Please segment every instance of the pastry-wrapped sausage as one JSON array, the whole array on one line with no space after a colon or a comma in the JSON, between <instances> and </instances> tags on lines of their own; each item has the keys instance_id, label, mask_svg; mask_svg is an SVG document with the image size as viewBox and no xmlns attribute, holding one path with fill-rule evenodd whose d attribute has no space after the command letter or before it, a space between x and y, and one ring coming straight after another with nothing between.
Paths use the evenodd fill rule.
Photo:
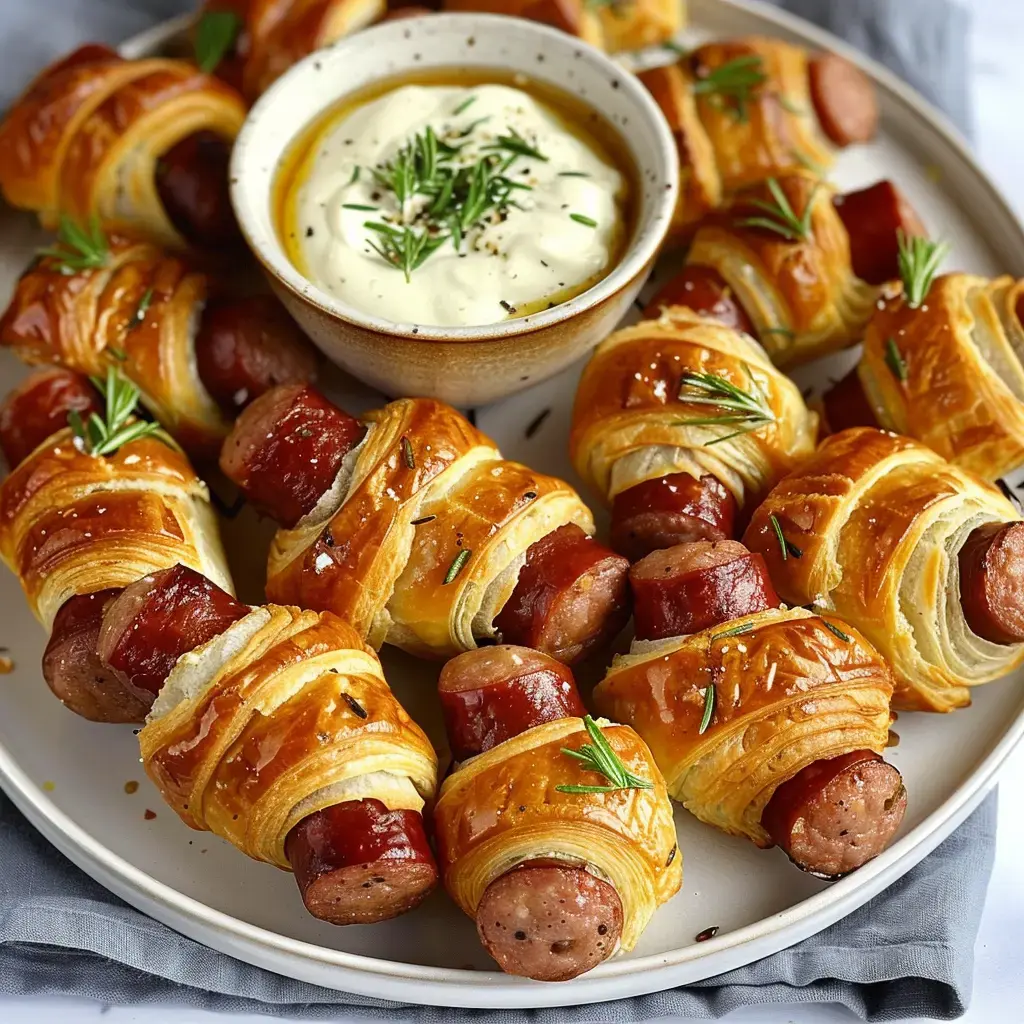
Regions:
<instances>
[{"instance_id":1,"label":"pastry-wrapped sausage","mask_svg":"<svg viewBox=\"0 0 1024 1024\"><path fill-rule=\"evenodd\" d=\"M233 13L238 17L238 32L214 69L218 76L243 92L252 102L292 65L313 51L324 47L382 18L388 9L385 0L206 0L195 31L197 42L204 32L204 22L209 16L222 17L224 12Z\"/></svg>"},{"instance_id":2,"label":"pastry-wrapped sausage","mask_svg":"<svg viewBox=\"0 0 1024 1024\"><path fill-rule=\"evenodd\" d=\"M750 336L714 323L680 307L672 307L658 319L619 330L599 346L582 375L575 401L569 452L579 475L613 506L612 539L616 549L634 559L656 548L690 540L717 540L731 535L737 510L752 507L782 475L813 450L818 417L807 409L796 385L773 366L762 349Z\"/></svg>"},{"instance_id":3,"label":"pastry-wrapped sausage","mask_svg":"<svg viewBox=\"0 0 1024 1024\"><path fill-rule=\"evenodd\" d=\"M226 300L210 298L211 279L153 246L98 234L95 265L80 267L68 240L21 277L9 306L0 320L0 344L11 347L28 363L57 363L85 374L102 376L112 362L141 389L143 405L189 450L205 456L216 451L238 409L278 383L312 380L317 365L311 347L275 300L267 298Z\"/></svg>"},{"instance_id":4,"label":"pastry-wrapped sausage","mask_svg":"<svg viewBox=\"0 0 1024 1024\"><path fill-rule=\"evenodd\" d=\"M558 28L610 53L627 50L636 50L666 42L671 39L682 29L684 20L684 0L635 0L616 6L589 3L585 0L443 0L443 9L447 11L482 12L530 19Z\"/></svg>"},{"instance_id":5,"label":"pastry-wrapped sausage","mask_svg":"<svg viewBox=\"0 0 1024 1024\"><path fill-rule=\"evenodd\" d=\"M232 142L245 119L245 106L234 90L185 61L161 58L125 60L104 46L86 45L43 71L13 105L0 125L0 189L11 205L36 212L45 226L55 228L63 215L84 226L95 220L110 230L124 231L176 249L189 243L160 200L158 162L170 151L176 172L189 171L186 159L176 147L199 132ZM202 154L197 155L189 172L205 180Z\"/></svg>"},{"instance_id":6,"label":"pastry-wrapped sausage","mask_svg":"<svg viewBox=\"0 0 1024 1024\"><path fill-rule=\"evenodd\" d=\"M885 298L868 322L862 355L854 376L840 393L826 394L826 408L832 429L844 426L843 412L858 400L847 395L859 387L872 416L868 423L916 438L950 461L991 481L1024 464L1024 371L1018 349L1024 328L1018 306L1024 285L1006 276L992 280L964 273L951 273L936 278L913 300L905 288Z\"/></svg>"},{"instance_id":7,"label":"pastry-wrapped sausage","mask_svg":"<svg viewBox=\"0 0 1024 1024\"><path fill-rule=\"evenodd\" d=\"M435 884L437 876L420 815L436 788L437 760L429 741L396 701L384 679L378 660L348 625L333 615L271 605L251 610L211 640L177 659L139 737L144 767L170 805L191 828L213 831L253 858L294 870L307 910L336 924L365 923L386 919L416 906Z\"/></svg>"},{"instance_id":8,"label":"pastry-wrapped sausage","mask_svg":"<svg viewBox=\"0 0 1024 1024\"><path fill-rule=\"evenodd\" d=\"M464 653L444 666L439 686L452 745L471 757L446 778L434 813L439 857L446 887L463 910L476 920L482 943L506 972L547 981L567 980L589 970L621 948L631 950L656 908L675 894L681 884L681 866L667 793L643 743L629 728L575 717L582 710L571 673L552 659L523 648L501 647ZM630 777L617 783L592 764L565 752L597 747ZM472 719L480 714L491 724L485 731L473 728Z\"/></svg>"},{"instance_id":9,"label":"pastry-wrapped sausage","mask_svg":"<svg viewBox=\"0 0 1024 1024\"><path fill-rule=\"evenodd\" d=\"M881 851L899 826L907 799L898 770L879 759L887 743L893 681L887 665L857 631L798 609L780 610L760 562L763 582L746 597L747 613L731 619L727 592L733 581L711 575L731 563L691 544L648 556L681 578L703 573L705 586L688 592L669 578L661 594L643 562L633 569L634 576L645 575L645 588L637 593L638 624L659 627L638 636L629 655L617 657L593 696L600 710L633 725L650 746L672 796L703 821L732 834L745 836L762 848L777 843L802 869L831 878L856 868ZM718 553L728 559L736 550ZM678 635L692 625L694 633Z\"/></svg>"},{"instance_id":10,"label":"pastry-wrapped sausage","mask_svg":"<svg viewBox=\"0 0 1024 1024\"><path fill-rule=\"evenodd\" d=\"M81 715L99 721L140 721L153 695L120 680L100 666L96 650L103 607L123 588L149 573L180 563L195 568L224 589L232 589L206 487L177 448L148 433L98 455L68 427L37 446L0 486L0 555L19 578L34 614L52 634L42 663L45 680L62 702ZM35 401L50 396L66 411L67 390L32 391ZM25 405L26 393L19 390L11 399L16 407ZM109 424L109 413L97 418Z\"/></svg>"},{"instance_id":11,"label":"pastry-wrapped sausage","mask_svg":"<svg viewBox=\"0 0 1024 1024\"><path fill-rule=\"evenodd\" d=\"M995 642L975 632L966 613L981 592L1015 600L1024 574L1016 541L991 557L961 560L959 555L976 531L989 525L1017 522L1020 517L1011 502L996 489L911 439L869 428L854 428L829 437L800 468L783 479L755 512L743 541L764 557L781 599L792 604L811 604L854 624L891 663L896 677L894 707L945 712L970 703L969 687L998 678L1024 662L1024 644ZM781 538L801 553L784 555ZM1011 583L998 578L1004 572L1015 574Z\"/></svg>"},{"instance_id":12,"label":"pastry-wrapped sausage","mask_svg":"<svg viewBox=\"0 0 1024 1024\"><path fill-rule=\"evenodd\" d=\"M516 642L530 643L568 661L582 656L620 627L626 614L625 581L627 562L588 538L595 530L590 512L569 485L502 459L492 442L449 406L427 399L400 400L368 414L361 425L308 389L272 390L244 413L225 444L221 464L228 476L288 528L278 532L270 552L267 591L272 600L332 611L344 617L376 648L386 641L423 656L447 658L507 629Z\"/></svg>"},{"instance_id":13,"label":"pastry-wrapped sausage","mask_svg":"<svg viewBox=\"0 0 1024 1024\"><path fill-rule=\"evenodd\" d=\"M812 165L824 173L834 161L834 146L866 141L874 135L877 117L873 86L858 69L833 53L811 57L803 48L775 39L753 37L733 41L704 44L675 63L643 71L639 76L661 107L675 136L683 185L673 221L673 237L683 241L698 221L741 188Z\"/></svg>"}]
</instances>

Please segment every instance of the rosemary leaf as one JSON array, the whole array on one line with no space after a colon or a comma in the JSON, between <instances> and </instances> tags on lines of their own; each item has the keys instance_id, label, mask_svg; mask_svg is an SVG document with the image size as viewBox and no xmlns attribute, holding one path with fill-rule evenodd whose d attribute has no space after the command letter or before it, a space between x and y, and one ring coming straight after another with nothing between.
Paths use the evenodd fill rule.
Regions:
<instances>
[{"instance_id":1,"label":"rosemary leaf","mask_svg":"<svg viewBox=\"0 0 1024 1024\"><path fill-rule=\"evenodd\" d=\"M852 642L852 637L841 630L832 623L822 617L821 620L822 624L841 640L848 643Z\"/></svg>"},{"instance_id":2,"label":"rosemary leaf","mask_svg":"<svg viewBox=\"0 0 1024 1024\"><path fill-rule=\"evenodd\" d=\"M472 553L471 549L462 549L456 556L452 562L447 572L443 582L444 585L449 585L456 579L469 559Z\"/></svg>"},{"instance_id":3,"label":"rosemary leaf","mask_svg":"<svg viewBox=\"0 0 1024 1024\"><path fill-rule=\"evenodd\" d=\"M711 642L722 639L744 634L751 631L755 628L754 623L748 621L737 626L712 634L710 638Z\"/></svg>"},{"instance_id":4,"label":"rosemary leaf","mask_svg":"<svg viewBox=\"0 0 1024 1024\"><path fill-rule=\"evenodd\" d=\"M698 731L698 735L703 735L710 723L714 713L716 704L716 688L714 684L710 684L704 691L704 706L702 719Z\"/></svg>"},{"instance_id":5,"label":"rosemary leaf","mask_svg":"<svg viewBox=\"0 0 1024 1024\"><path fill-rule=\"evenodd\" d=\"M905 383L908 378L908 370L906 362L901 353L894 338L889 336L886 341L884 358L887 365L895 378L901 383Z\"/></svg>"},{"instance_id":6,"label":"rosemary leaf","mask_svg":"<svg viewBox=\"0 0 1024 1024\"><path fill-rule=\"evenodd\" d=\"M242 28L242 20L238 13L228 10L206 11L200 18L196 27L194 48L196 63L202 72L209 74L214 71L234 45Z\"/></svg>"}]
</instances>

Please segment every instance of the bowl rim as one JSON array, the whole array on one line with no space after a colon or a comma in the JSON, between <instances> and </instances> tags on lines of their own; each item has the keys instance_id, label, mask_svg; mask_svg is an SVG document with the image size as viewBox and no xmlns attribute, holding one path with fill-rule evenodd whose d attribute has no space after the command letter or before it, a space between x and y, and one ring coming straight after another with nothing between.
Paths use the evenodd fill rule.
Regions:
<instances>
[{"instance_id":1,"label":"bowl rim","mask_svg":"<svg viewBox=\"0 0 1024 1024\"><path fill-rule=\"evenodd\" d=\"M453 12L428 15L431 23L443 30L503 35L511 21L519 31L553 43L570 55L578 51L618 81L617 92L627 98L654 133L657 152L658 179L665 185L655 190L648 214L639 220L625 252L608 274L577 296L534 314L483 325L444 326L395 321L367 313L323 290L294 267L274 231L267 246L254 240L264 233L254 231L255 211L268 197L255 194L249 175L253 138L263 129L264 114L294 89L314 64L341 62L348 48L387 45L387 36L407 32L415 19L401 19L372 26L310 54L288 69L253 105L234 144L230 164L230 196L235 215L248 248L275 283L324 316L362 330L415 342L503 342L566 322L613 297L653 263L670 228L679 190L679 174L675 144L664 114L638 78L595 47L550 26L497 14ZM612 125L627 144L635 121L631 115L628 126ZM320 105L321 112L347 95L344 91ZM284 148L289 147L311 119L304 119L298 130L291 135ZM640 166L638 175L645 176L651 168ZM572 90L563 83L554 82L556 87ZM560 67L560 62L548 61L547 66ZM395 77L394 71L379 78Z\"/></svg>"}]
</instances>

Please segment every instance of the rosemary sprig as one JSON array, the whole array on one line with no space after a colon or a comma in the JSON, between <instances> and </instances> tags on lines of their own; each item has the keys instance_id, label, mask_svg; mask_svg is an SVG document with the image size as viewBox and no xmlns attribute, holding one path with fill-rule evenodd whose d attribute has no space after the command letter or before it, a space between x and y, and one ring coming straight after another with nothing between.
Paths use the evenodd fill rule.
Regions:
<instances>
[{"instance_id":1,"label":"rosemary sprig","mask_svg":"<svg viewBox=\"0 0 1024 1024\"><path fill-rule=\"evenodd\" d=\"M762 426L775 422L775 414L768 406L748 367L745 367L753 385L750 391L746 391L717 374L706 372L699 373L683 372L677 396L678 401L724 410L721 415L688 418L676 422L682 424L696 426L725 425L736 425L738 429L705 442L706 447L758 429Z\"/></svg>"},{"instance_id":2,"label":"rosemary sprig","mask_svg":"<svg viewBox=\"0 0 1024 1024\"><path fill-rule=\"evenodd\" d=\"M568 784L556 786L556 791L570 794L603 793L626 789L648 790L653 788L653 783L630 772L615 752L591 716L587 715L582 719L591 742L585 743L577 750L563 747L560 752L582 762L586 770L599 773L610 781L607 785Z\"/></svg>"},{"instance_id":3,"label":"rosemary sprig","mask_svg":"<svg viewBox=\"0 0 1024 1024\"><path fill-rule=\"evenodd\" d=\"M886 341L884 358L887 365L895 378L901 383L907 382L908 377L908 370L906 362L901 353L894 338L889 336Z\"/></svg>"},{"instance_id":4,"label":"rosemary sprig","mask_svg":"<svg viewBox=\"0 0 1024 1024\"><path fill-rule=\"evenodd\" d=\"M907 236L902 229L897 229L898 255L898 266L908 304L911 308L918 308L924 300L941 263L949 253L949 244L943 241L934 241L918 236Z\"/></svg>"},{"instance_id":5,"label":"rosemary sprig","mask_svg":"<svg viewBox=\"0 0 1024 1024\"><path fill-rule=\"evenodd\" d=\"M445 586L451 584L458 576L471 556L472 552L471 549L462 549L455 557L450 565L443 582Z\"/></svg>"},{"instance_id":6,"label":"rosemary sprig","mask_svg":"<svg viewBox=\"0 0 1024 1024\"><path fill-rule=\"evenodd\" d=\"M194 50L196 63L202 72L209 74L217 67L234 45L242 28L242 20L238 13L228 10L214 10L205 12L199 20L195 31Z\"/></svg>"},{"instance_id":7,"label":"rosemary sprig","mask_svg":"<svg viewBox=\"0 0 1024 1024\"><path fill-rule=\"evenodd\" d=\"M694 95L706 95L720 104L729 103L738 121L746 122L748 118L747 106L755 90L767 80L762 56L754 54L735 58L710 71L705 75L696 79L691 87Z\"/></svg>"},{"instance_id":8,"label":"rosemary sprig","mask_svg":"<svg viewBox=\"0 0 1024 1024\"><path fill-rule=\"evenodd\" d=\"M717 692L714 684L710 684L704 691L704 706L702 719L698 731L698 735L703 735L710 723L715 710Z\"/></svg>"},{"instance_id":9,"label":"rosemary sprig","mask_svg":"<svg viewBox=\"0 0 1024 1024\"><path fill-rule=\"evenodd\" d=\"M104 398L105 413L103 418L93 412L85 422L77 410L68 412L68 423L86 453L98 457L114 453L123 445L143 437L152 436L172 446L173 442L157 423L140 420L128 423L136 409L140 393L137 387L123 376L114 364L109 364L105 381L97 378L91 379Z\"/></svg>"},{"instance_id":10,"label":"rosemary sprig","mask_svg":"<svg viewBox=\"0 0 1024 1024\"><path fill-rule=\"evenodd\" d=\"M802 557L802 550L785 538L780 522L775 514L770 514L769 519L778 541L780 547L782 560L786 561L791 554L796 560Z\"/></svg>"},{"instance_id":11,"label":"rosemary sprig","mask_svg":"<svg viewBox=\"0 0 1024 1024\"><path fill-rule=\"evenodd\" d=\"M418 233L407 227L399 229L385 223L368 221L363 226L377 233L378 242L368 238L367 242L373 250L392 266L403 271L406 281L410 281L412 272L419 267L442 245L448 240L448 235L429 236L426 232Z\"/></svg>"},{"instance_id":12,"label":"rosemary sprig","mask_svg":"<svg viewBox=\"0 0 1024 1024\"><path fill-rule=\"evenodd\" d=\"M766 183L774 201L770 202L757 198L748 199L749 204L764 212L764 216L751 216L737 219L735 223L742 227L757 227L772 231L791 241L809 240L811 236L811 221L813 210L813 201L820 184L816 183L809 196L802 214L797 216L783 190L775 178L769 178Z\"/></svg>"},{"instance_id":13,"label":"rosemary sprig","mask_svg":"<svg viewBox=\"0 0 1024 1024\"><path fill-rule=\"evenodd\" d=\"M747 633L754 629L754 623L750 622L746 622L737 626L712 634L710 638L711 643L719 639L727 638Z\"/></svg>"},{"instance_id":14,"label":"rosemary sprig","mask_svg":"<svg viewBox=\"0 0 1024 1024\"><path fill-rule=\"evenodd\" d=\"M57 261L57 269L67 276L86 270L98 268L105 265L109 256L109 249L107 241L97 217L93 216L90 221L88 230L82 228L74 220L62 214L60 218L57 245L39 250L39 255L52 258Z\"/></svg>"}]
</instances>

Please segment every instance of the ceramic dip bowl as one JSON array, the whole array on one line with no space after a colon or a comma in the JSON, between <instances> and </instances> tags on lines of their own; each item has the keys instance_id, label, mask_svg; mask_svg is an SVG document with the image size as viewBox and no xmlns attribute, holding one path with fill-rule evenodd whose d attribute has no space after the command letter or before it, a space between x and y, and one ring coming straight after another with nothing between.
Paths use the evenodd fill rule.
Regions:
<instances>
[{"instance_id":1,"label":"ceramic dip bowl","mask_svg":"<svg viewBox=\"0 0 1024 1024\"><path fill-rule=\"evenodd\" d=\"M340 367L389 396L432 396L464 408L504 397L558 373L606 337L617 325L646 279L670 223L679 186L673 137L658 107L638 81L602 53L575 38L532 21L484 14L438 14L387 22L344 39L298 63L270 88L253 108L235 144L231 168L231 195L241 229L282 302L314 342ZM389 320L363 312L313 284L293 264L283 246L275 207L278 173L303 130L342 99L384 80L400 82L403 74L430 72L431 68L518 75L559 89L599 112L621 140L636 171L632 184L632 229L620 258L607 275L573 298L535 313L480 326L447 327Z\"/></svg>"}]
</instances>

